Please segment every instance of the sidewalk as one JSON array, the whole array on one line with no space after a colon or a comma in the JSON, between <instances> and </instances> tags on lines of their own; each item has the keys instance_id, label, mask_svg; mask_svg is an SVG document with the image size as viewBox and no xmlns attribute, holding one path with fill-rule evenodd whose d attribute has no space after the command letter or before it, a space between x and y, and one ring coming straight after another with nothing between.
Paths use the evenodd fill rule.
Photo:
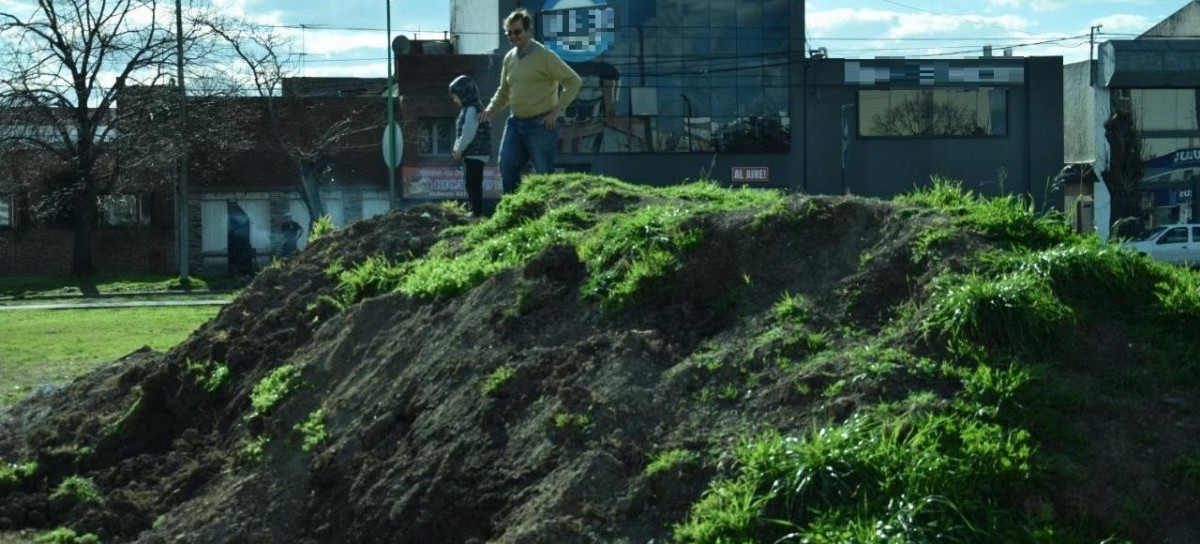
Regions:
<instances>
[{"instance_id":1,"label":"sidewalk","mask_svg":"<svg viewBox=\"0 0 1200 544\"><path fill-rule=\"evenodd\" d=\"M135 307L191 306L206 305L224 305L230 303L230 300L208 299L199 299L197 300L171 301L143 301L109 302L102 301L88 302L56 303L20 305L8 305L0 304L0 311L33 310L78 309L120 308Z\"/></svg>"}]
</instances>

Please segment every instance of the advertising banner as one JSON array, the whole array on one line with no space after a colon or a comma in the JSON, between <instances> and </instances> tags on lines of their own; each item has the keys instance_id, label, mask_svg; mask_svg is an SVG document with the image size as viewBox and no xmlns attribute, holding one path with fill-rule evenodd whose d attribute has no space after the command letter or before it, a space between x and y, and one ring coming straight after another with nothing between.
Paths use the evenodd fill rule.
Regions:
<instances>
[{"instance_id":1,"label":"advertising banner","mask_svg":"<svg viewBox=\"0 0 1200 544\"><path fill-rule=\"evenodd\" d=\"M466 199L467 195L463 181L463 171L457 166L418 166L401 168L403 197L409 199ZM497 199L501 197L502 187L498 168L494 166L485 166L483 173L483 190L484 198Z\"/></svg>"}]
</instances>

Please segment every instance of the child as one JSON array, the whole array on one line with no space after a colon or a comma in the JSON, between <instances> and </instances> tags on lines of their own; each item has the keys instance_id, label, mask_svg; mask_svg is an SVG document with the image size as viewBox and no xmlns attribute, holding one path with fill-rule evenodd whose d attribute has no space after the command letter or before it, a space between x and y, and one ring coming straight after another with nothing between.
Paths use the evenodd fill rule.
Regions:
<instances>
[{"instance_id":1,"label":"child","mask_svg":"<svg viewBox=\"0 0 1200 544\"><path fill-rule=\"evenodd\" d=\"M461 108L456 123L456 137L452 149L452 159L463 161L464 181L469 200L471 215L477 218L483 216L482 178L484 165L490 159L490 121L478 122L477 115L482 109L476 84L470 77L463 75L458 77L450 84L449 89L453 101Z\"/></svg>"}]
</instances>

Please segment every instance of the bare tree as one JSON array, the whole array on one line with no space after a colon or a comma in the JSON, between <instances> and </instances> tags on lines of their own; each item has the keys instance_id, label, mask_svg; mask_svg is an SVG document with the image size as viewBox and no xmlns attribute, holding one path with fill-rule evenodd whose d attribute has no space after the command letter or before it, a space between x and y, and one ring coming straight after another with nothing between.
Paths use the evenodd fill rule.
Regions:
<instances>
[{"instance_id":1,"label":"bare tree","mask_svg":"<svg viewBox=\"0 0 1200 544\"><path fill-rule=\"evenodd\" d=\"M97 221L99 197L129 190L140 182L163 183L176 151L177 127L169 128L168 103L159 108L117 108L119 101L136 96L135 88L152 88L167 83L175 52L176 39L169 11L154 0L37 0L33 14L0 13L0 123L0 154L11 168L0 168L0 182L27 195L37 218L70 224L74 231L71 273L80 275L94 272L91 239ZM188 45L196 44L200 36L189 32ZM130 172L158 174L136 176Z\"/></svg>"},{"instance_id":2,"label":"bare tree","mask_svg":"<svg viewBox=\"0 0 1200 544\"><path fill-rule=\"evenodd\" d=\"M320 191L322 185L330 181L333 164L340 152L379 145L377 141L363 139L367 134L378 134L384 125L386 102L378 99L346 98L320 99L304 96L283 96L283 83L295 70L298 58L292 52L291 41L268 27L243 22L214 19L208 22L210 30L225 42L238 66L229 65L223 76L238 88L247 89L256 99L253 107L265 122L276 149L284 155L294 168L301 196L312 221L327 213Z\"/></svg>"},{"instance_id":3,"label":"bare tree","mask_svg":"<svg viewBox=\"0 0 1200 544\"><path fill-rule=\"evenodd\" d=\"M1114 104L1109 119L1104 123L1105 137L1109 146L1107 167L1102 173L1107 188L1111 196L1111 227L1115 228L1114 234L1128 238L1138 233L1142 229L1140 207L1141 190L1140 185L1144 173L1145 147L1137 128L1137 120L1129 100L1117 99Z\"/></svg>"},{"instance_id":4,"label":"bare tree","mask_svg":"<svg viewBox=\"0 0 1200 544\"><path fill-rule=\"evenodd\" d=\"M936 99L932 91L922 91L879 114L873 120L873 127L877 134L886 135L927 136L986 134L984 128L978 125L975 113L969 109Z\"/></svg>"}]
</instances>

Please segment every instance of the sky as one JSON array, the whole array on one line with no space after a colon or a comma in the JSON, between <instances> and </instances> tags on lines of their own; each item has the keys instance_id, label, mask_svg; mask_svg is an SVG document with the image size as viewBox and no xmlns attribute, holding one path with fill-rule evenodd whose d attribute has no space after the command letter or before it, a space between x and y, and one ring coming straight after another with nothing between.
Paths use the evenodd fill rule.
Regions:
<instances>
[{"instance_id":1,"label":"sky","mask_svg":"<svg viewBox=\"0 0 1200 544\"><path fill-rule=\"evenodd\" d=\"M984 45L992 45L998 56L1009 46L1017 56L1046 55L1063 56L1066 63L1088 59L1089 29L1099 24L1095 42L1134 37L1185 5L1187 0L917 0L811 0L807 2L806 25L810 49L824 47L832 57L857 58L892 56L935 58L958 58L981 55ZM241 13L268 24L281 25L280 31L292 34L304 54L303 75L320 76L386 77L386 28L388 3L378 0L342 0L335 2L313 2L290 0L223 0L231 13ZM440 38L449 28L449 0L391 0L391 28L411 38Z\"/></svg>"},{"instance_id":2,"label":"sky","mask_svg":"<svg viewBox=\"0 0 1200 544\"><path fill-rule=\"evenodd\" d=\"M1017 56L1044 55L1063 56L1065 64L1088 59L1090 28L1099 25L1096 43L1112 39L1131 39L1185 5L1186 0L812 0L806 2L806 31L810 49L825 48L832 58L873 58L877 56L903 56L913 58L958 58L981 55L984 45L991 45L998 56L1009 46ZM303 53L299 76L386 77L389 38L386 31L390 6L392 33L420 39L441 38L449 31L450 0L355 0L317 1L304 0L214 0L228 15L239 15L272 26L293 39L294 47ZM0 0L0 12L11 10L18 13L31 0Z\"/></svg>"}]
</instances>

